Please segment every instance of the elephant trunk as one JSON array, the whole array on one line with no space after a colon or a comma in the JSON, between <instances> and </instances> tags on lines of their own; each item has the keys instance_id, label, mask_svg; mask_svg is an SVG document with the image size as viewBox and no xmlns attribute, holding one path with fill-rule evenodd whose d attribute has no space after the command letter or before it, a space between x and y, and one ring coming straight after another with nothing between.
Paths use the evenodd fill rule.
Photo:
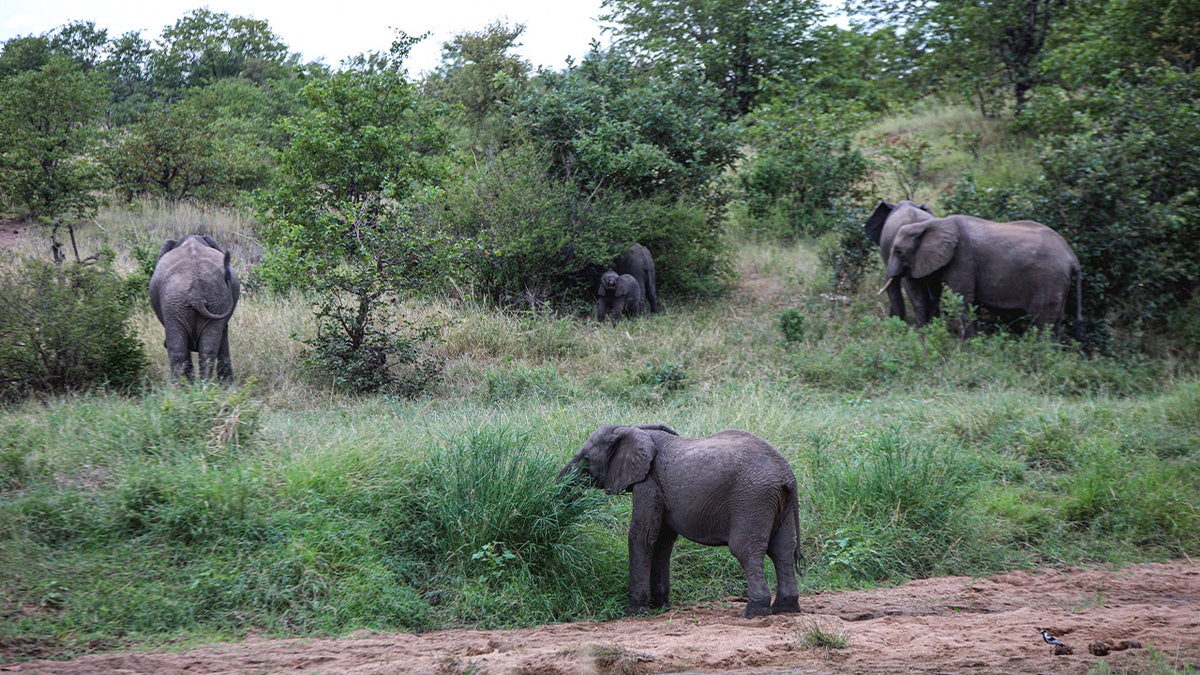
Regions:
<instances>
[{"instance_id":1,"label":"elephant trunk","mask_svg":"<svg viewBox=\"0 0 1200 675\"><path fill-rule=\"evenodd\" d=\"M556 482L561 482L575 472L579 465L581 459L581 455L577 454L559 473L556 478Z\"/></svg>"}]
</instances>

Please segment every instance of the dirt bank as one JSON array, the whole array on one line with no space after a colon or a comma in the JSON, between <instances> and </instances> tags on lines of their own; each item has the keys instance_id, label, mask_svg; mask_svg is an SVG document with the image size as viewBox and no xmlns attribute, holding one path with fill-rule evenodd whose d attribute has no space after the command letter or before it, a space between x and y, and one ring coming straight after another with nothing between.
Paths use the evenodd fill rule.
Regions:
<instances>
[{"instance_id":1,"label":"dirt bank","mask_svg":"<svg viewBox=\"0 0 1200 675\"><path fill-rule=\"evenodd\" d=\"M736 615L740 608L734 601L677 609L657 617L597 623L562 624L514 630L451 630L419 634L372 634L333 640L251 640L182 651L98 654L67 662L39 661L1 665L5 673L460 673L519 673L530 675L589 673L835 673L961 672L984 673L1085 673L1103 658L1115 672L1146 672L1156 652L1170 668L1200 667L1200 563L1182 561L1169 564L1146 564L1118 570L1076 569L1011 573L989 578L948 577L920 581L882 590L811 595L801 599L805 614L742 620ZM843 649L801 649L802 634L813 624L849 637ZM1074 654L1054 656L1037 631L1044 626L1074 649ZM1089 653L1090 642L1131 642L1143 645L1098 656Z\"/></svg>"}]
</instances>

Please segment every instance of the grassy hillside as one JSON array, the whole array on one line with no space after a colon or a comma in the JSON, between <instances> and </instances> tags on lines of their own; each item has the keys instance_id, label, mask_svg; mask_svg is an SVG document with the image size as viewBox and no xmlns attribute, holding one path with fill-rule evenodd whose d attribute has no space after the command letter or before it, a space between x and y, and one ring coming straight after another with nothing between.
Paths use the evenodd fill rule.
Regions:
<instances>
[{"instance_id":1,"label":"grassy hillside","mask_svg":"<svg viewBox=\"0 0 1200 675\"><path fill-rule=\"evenodd\" d=\"M664 298L666 313L612 327L581 316L500 312L454 296L413 302L407 309L447 316L445 378L421 399L344 396L311 383L300 365L301 342L313 330L307 299L266 295L251 283L230 325L237 388L169 387L161 329L147 307L135 319L156 372L142 396L90 395L32 402L5 412L0 431L0 655L58 657L125 646L185 643L219 636L344 634L358 629L415 630L458 625L505 626L618 616L625 604L627 499L555 484L558 470L599 424L663 422L692 437L738 427L771 441L791 462L802 485L801 547L808 560L801 592L892 583L912 578L1067 564L1123 563L1200 555L1200 379L1191 363L1087 357L1044 341L992 335L960 344L938 323L919 332L886 317L886 302L874 295L879 270L856 295L834 294L811 246L743 243L736 245L739 288L719 300L691 305ZM143 212L109 211L79 234L82 248L111 245L126 273L137 274L136 250L185 231L206 231L233 248L239 270L251 270L258 253L246 218L219 210L146 208ZM674 560L676 606L742 593L742 573L728 552L680 542ZM34 234L23 243L29 253L44 250Z\"/></svg>"},{"instance_id":2,"label":"grassy hillside","mask_svg":"<svg viewBox=\"0 0 1200 675\"><path fill-rule=\"evenodd\" d=\"M559 492L551 477L596 425L665 421L688 436L744 427L771 441L791 460L804 488L802 533L807 589L854 587L938 574L968 574L1020 567L1169 558L1200 552L1200 382L1174 364L1091 360L1044 343L994 336L959 345L938 325L920 333L884 318L877 297L831 298L807 248L745 247L739 253L742 288L721 303L670 307L665 315L612 327L573 317L504 315L461 301L443 300L425 308L454 318L444 348L451 367L434 395L415 401L340 396L308 384L296 363L297 342L308 326L304 300L249 296L234 320L234 356L242 385L237 389L167 388L159 328L147 311L139 321L148 351L158 362L160 383L136 399L97 395L26 404L2 422L0 549L3 557L1 634L29 645L29 653L59 655L126 644L262 632L300 634L455 625L503 625L616 616L624 601L626 499ZM740 593L741 573L727 552L683 545L676 556L677 604ZM785 341L777 316L788 308L803 316L800 340Z\"/></svg>"}]
</instances>

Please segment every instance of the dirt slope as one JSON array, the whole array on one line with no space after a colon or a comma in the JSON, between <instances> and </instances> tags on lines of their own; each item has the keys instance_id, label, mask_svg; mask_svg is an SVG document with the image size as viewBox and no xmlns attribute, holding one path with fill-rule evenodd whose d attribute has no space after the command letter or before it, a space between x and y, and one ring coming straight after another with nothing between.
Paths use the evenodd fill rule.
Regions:
<instances>
[{"instance_id":1,"label":"dirt slope","mask_svg":"<svg viewBox=\"0 0 1200 675\"><path fill-rule=\"evenodd\" d=\"M897 673L901 672L1042 673L1085 673L1102 659L1117 673L1149 671L1155 650L1171 669L1200 668L1200 562L1182 561L1169 564L1146 564L1119 570L1076 569L1011 573L988 578L951 577L917 581L899 587L872 591L819 594L801 598L805 614L743 620L733 601L676 610L651 618L555 625L515 630L453 630L419 634L375 634L336 640L252 640L235 644L220 644L179 652L93 654L70 662L40 661L0 665L4 673L364 673L522 673L528 675L591 673ZM845 649L800 649L801 634L813 623L850 637ZM1138 641L1144 647L1115 651L1102 657L1089 653L1089 642ZM1045 627L1075 649L1072 655L1053 655L1036 630Z\"/></svg>"}]
</instances>

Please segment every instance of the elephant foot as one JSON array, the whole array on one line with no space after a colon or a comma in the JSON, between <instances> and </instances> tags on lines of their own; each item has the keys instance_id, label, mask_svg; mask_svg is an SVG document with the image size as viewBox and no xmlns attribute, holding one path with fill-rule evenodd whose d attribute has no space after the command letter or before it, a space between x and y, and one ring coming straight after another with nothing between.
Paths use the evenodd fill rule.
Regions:
<instances>
[{"instance_id":1,"label":"elephant foot","mask_svg":"<svg viewBox=\"0 0 1200 675\"><path fill-rule=\"evenodd\" d=\"M741 618L749 618L761 616L766 616L772 614L772 609L768 602L751 602L747 604L741 613Z\"/></svg>"},{"instance_id":2,"label":"elephant foot","mask_svg":"<svg viewBox=\"0 0 1200 675\"><path fill-rule=\"evenodd\" d=\"M791 613L800 613L801 610L799 606L798 597L790 597L778 596L771 607L772 614Z\"/></svg>"},{"instance_id":3,"label":"elephant foot","mask_svg":"<svg viewBox=\"0 0 1200 675\"><path fill-rule=\"evenodd\" d=\"M652 613L649 607L642 605L644 606L628 606L624 611L624 616L629 617L638 617L647 616Z\"/></svg>"}]
</instances>

